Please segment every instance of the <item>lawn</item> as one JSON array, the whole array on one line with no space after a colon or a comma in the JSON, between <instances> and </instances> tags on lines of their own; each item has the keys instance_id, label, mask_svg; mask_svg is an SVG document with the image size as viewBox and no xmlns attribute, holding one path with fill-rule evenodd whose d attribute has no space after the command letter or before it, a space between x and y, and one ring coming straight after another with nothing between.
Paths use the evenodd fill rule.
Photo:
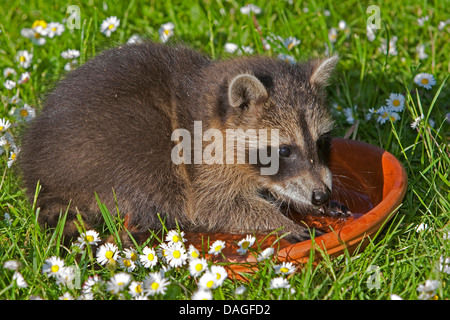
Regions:
<instances>
[{"instance_id":1,"label":"lawn","mask_svg":"<svg viewBox=\"0 0 450 320\"><path fill-rule=\"evenodd\" d=\"M255 1L251 7L244 1L207 0L169 1L67 1L15 0L0 7L0 67L1 73L0 136L0 299L181 299L275 299L290 300L317 299L450 299L450 94L448 77L450 70L450 7L446 1L383 1L375 8L365 1ZM194 261L188 242L183 246L178 236L165 229L166 238L150 240L161 249L170 242L177 243L168 249L169 257L151 260L152 249L145 245L135 248L101 247L102 258L92 254L91 246L96 246L97 233L90 233L71 246L64 246L61 237L61 226L52 232L43 231L36 222L39 209L26 197L14 162L20 157L20 132L41 110L45 96L59 78L105 49L128 42L148 40L159 42L183 42L217 59L240 55L267 55L293 63L334 54L340 55L340 61L329 89L330 108L336 120L334 135L367 142L387 150L401 161L408 173L408 190L398 213L382 232L373 237L365 250L331 259L326 257L317 264L283 265L267 252L262 252L252 245L250 251L261 257L258 272L248 276L250 281L232 281L223 273L225 264L217 264L200 257ZM122 222L107 216L109 230L98 230L102 237L122 226Z\"/></svg>"}]
</instances>

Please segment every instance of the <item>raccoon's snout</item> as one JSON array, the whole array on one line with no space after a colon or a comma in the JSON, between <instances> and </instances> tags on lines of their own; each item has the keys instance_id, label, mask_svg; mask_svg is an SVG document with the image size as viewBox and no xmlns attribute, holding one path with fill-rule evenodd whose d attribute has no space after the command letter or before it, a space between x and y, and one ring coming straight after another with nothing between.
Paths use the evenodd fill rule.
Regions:
<instances>
[{"instance_id":1,"label":"raccoon's snout","mask_svg":"<svg viewBox=\"0 0 450 320\"><path fill-rule=\"evenodd\" d=\"M331 192L329 188L328 187L325 191L317 189L313 190L311 201L311 203L315 206L322 206L327 203L330 199Z\"/></svg>"}]
</instances>

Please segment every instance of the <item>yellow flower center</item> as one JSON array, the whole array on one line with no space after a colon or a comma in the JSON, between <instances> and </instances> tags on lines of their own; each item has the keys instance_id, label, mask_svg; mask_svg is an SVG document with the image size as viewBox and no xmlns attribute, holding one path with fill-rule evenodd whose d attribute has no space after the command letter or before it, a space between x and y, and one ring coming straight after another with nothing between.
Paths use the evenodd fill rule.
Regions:
<instances>
[{"instance_id":1,"label":"yellow flower center","mask_svg":"<svg viewBox=\"0 0 450 320\"><path fill-rule=\"evenodd\" d=\"M135 288L135 292L138 293L142 293L142 289L141 285L137 285Z\"/></svg>"},{"instance_id":2,"label":"yellow flower center","mask_svg":"<svg viewBox=\"0 0 450 320\"><path fill-rule=\"evenodd\" d=\"M248 241L244 241L242 244L242 248L245 249L247 249L250 243Z\"/></svg>"},{"instance_id":3,"label":"yellow flower center","mask_svg":"<svg viewBox=\"0 0 450 320\"><path fill-rule=\"evenodd\" d=\"M172 241L174 242L178 242L179 240L179 238L176 234L174 237L173 235Z\"/></svg>"},{"instance_id":4,"label":"yellow flower center","mask_svg":"<svg viewBox=\"0 0 450 320\"><path fill-rule=\"evenodd\" d=\"M221 274L220 273L216 273L216 279L219 280L221 279Z\"/></svg>"},{"instance_id":5,"label":"yellow flower center","mask_svg":"<svg viewBox=\"0 0 450 320\"><path fill-rule=\"evenodd\" d=\"M37 32L35 32L34 36L37 40L38 39L42 36Z\"/></svg>"},{"instance_id":6,"label":"yellow flower center","mask_svg":"<svg viewBox=\"0 0 450 320\"><path fill-rule=\"evenodd\" d=\"M25 62L26 60L25 56L20 56L19 59L20 62Z\"/></svg>"},{"instance_id":7,"label":"yellow flower center","mask_svg":"<svg viewBox=\"0 0 450 320\"><path fill-rule=\"evenodd\" d=\"M110 24L108 27L109 30L110 28L110 30L114 28L114 24Z\"/></svg>"},{"instance_id":8,"label":"yellow flower center","mask_svg":"<svg viewBox=\"0 0 450 320\"><path fill-rule=\"evenodd\" d=\"M213 249L216 251L220 251L222 248L222 246L220 245L217 246Z\"/></svg>"},{"instance_id":9,"label":"yellow flower center","mask_svg":"<svg viewBox=\"0 0 450 320\"><path fill-rule=\"evenodd\" d=\"M159 287L159 283L155 282L154 281L151 285L152 290L157 290Z\"/></svg>"},{"instance_id":10,"label":"yellow flower center","mask_svg":"<svg viewBox=\"0 0 450 320\"><path fill-rule=\"evenodd\" d=\"M87 242L91 242L94 241L94 237L91 235L87 235L85 238L85 239Z\"/></svg>"},{"instance_id":11,"label":"yellow flower center","mask_svg":"<svg viewBox=\"0 0 450 320\"><path fill-rule=\"evenodd\" d=\"M382 118L387 118L388 117L388 113L386 111L382 116Z\"/></svg>"},{"instance_id":12,"label":"yellow flower center","mask_svg":"<svg viewBox=\"0 0 450 320\"><path fill-rule=\"evenodd\" d=\"M196 271L201 271L203 269L203 265L199 263L199 264L196 265L195 268Z\"/></svg>"},{"instance_id":13,"label":"yellow flower center","mask_svg":"<svg viewBox=\"0 0 450 320\"><path fill-rule=\"evenodd\" d=\"M113 257L114 253L114 252L109 250L109 251L106 252L105 255L106 258L111 259Z\"/></svg>"},{"instance_id":14,"label":"yellow flower center","mask_svg":"<svg viewBox=\"0 0 450 320\"><path fill-rule=\"evenodd\" d=\"M282 273L286 273L290 270L289 269L285 267L281 267L283 268L280 268L280 272Z\"/></svg>"},{"instance_id":15,"label":"yellow flower center","mask_svg":"<svg viewBox=\"0 0 450 320\"><path fill-rule=\"evenodd\" d=\"M130 256L130 260L135 261L136 261L138 257L135 253L131 253Z\"/></svg>"},{"instance_id":16,"label":"yellow flower center","mask_svg":"<svg viewBox=\"0 0 450 320\"><path fill-rule=\"evenodd\" d=\"M34 21L34 22L32 26L33 29L39 26L41 26L44 30L47 26L47 23L43 20L38 20Z\"/></svg>"},{"instance_id":17,"label":"yellow flower center","mask_svg":"<svg viewBox=\"0 0 450 320\"><path fill-rule=\"evenodd\" d=\"M17 157L16 153L12 153L11 155L11 159L14 161L16 158Z\"/></svg>"},{"instance_id":18,"label":"yellow flower center","mask_svg":"<svg viewBox=\"0 0 450 320\"><path fill-rule=\"evenodd\" d=\"M176 250L173 252L173 257L177 259L180 258L181 254L180 251Z\"/></svg>"},{"instance_id":19,"label":"yellow flower center","mask_svg":"<svg viewBox=\"0 0 450 320\"><path fill-rule=\"evenodd\" d=\"M170 31L171 30L166 29L165 31L164 29L164 34L167 35L169 35Z\"/></svg>"},{"instance_id":20,"label":"yellow flower center","mask_svg":"<svg viewBox=\"0 0 450 320\"><path fill-rule=\"evenodd\" d=\"M209 288L213 287L214 283L214 282L215 281L211 280L206 283L206 287Z\"/></svg>"},{"instance_id":21,"label":"yellow flower center","mask_svg":"<svg viewBox=\"0 0 450 320\"><path fill-rule=\"evenodd\" d=\"M421 80L421 83L425 85L428 84L429 80L428 82L428 79L424 78Z\"/></svg>"},{"instance_id":22,"label":"yellow flower center","mask_svg":"<svg viewBox=\"0 0 450 320\"><path fill-rule=\"evenodd\" d=\"M150 255L149 253L147 257L149 261L153 261L154 260L154 256L151 252Z\"/></svg>"},{"instance_id":23,"label":"yellow flower center","mask_svg":"<svg viewBox=\"0 0 450 320\"><path fill-rule=\"evenodd\" d=\"M0 126L0 131L3 131L4 129L4 127L2 126Z\"/></svg>"},{"instance_id":24,"label":"yellow flower center","mask_svg":"<svg viewBox=\"0 0 450 320\"><path fill-rule=\"evenodd\" d=\"M57 28L55 27L53 27L52 30L54 32L56 32Z\"/></svg>"},{"instance_id":25,"label":"yellow flower center","mask_svg":"<svg viewBox=\"0 0 450 320\"><path fill-rule=\"evenodd\" d=\"M124 283L123 282L119 282L118 285L119 286L123 286Z\"/></svg>"},{"instance_id":26,"label":"yellow flower center","mask_svg":"<svg viewBox=\"0 0 450 320\"><path fill-rule=\"evenodd\" d=\"M123 262L126 267L130 267L131 265L131 264L130 260L125 260L127 259L123 260Z\"/></svg>"},{"instance_id":27,"label":"yellow flower center","mask_svg":"<svg viewBox=\"0 0 450 320\"><path fill-rule=\"evenodd\" d=\"M288 46L288 50L291 50L294 46L293 42L292 44L291 42Z\"/></svg>"},{"instance_id":28,"label":"yellow flower center","mask_svg":"<svg viewBox=\"0 0 450 320\"><path fill-rule=\"evenodd\" d=\"M396 99L396 100L393 101L393 106L397 107L398 106L400 105L400 101Z\"/></svg>"},{"instance_id":29,"label":"yellow flower center","mask_svg":"<svg viewBox=\"0 0 450 320\"><path fill-rule=\"evenodd\" d=\"M199 255L199 253L198 252L194 250L195 251L192 251L191 255L193 258L197 258Z\"/></svg>"},{"instance_id":30,"label":"yellow flower center","mask_svg":"<svg viewBox=\"0 0 450 320\"><path fill-rule=\"evenodd\" d=\"M59 266L57 265L53 265L51 268L51 272L55 273L59 271Z\"/></svg>"}]
</instances>

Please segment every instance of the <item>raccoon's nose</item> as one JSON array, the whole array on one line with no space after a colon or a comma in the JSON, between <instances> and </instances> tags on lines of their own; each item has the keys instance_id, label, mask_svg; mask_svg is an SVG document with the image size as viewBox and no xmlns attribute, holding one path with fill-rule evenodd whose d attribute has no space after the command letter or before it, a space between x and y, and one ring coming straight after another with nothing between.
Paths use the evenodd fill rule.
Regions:
<instances>
[{"instance_id":1,"label":"raccoon's nose","mask_svg":"<svg viewBox=\"0 0 450 320\"><path fill-rule=\"evenodd\" d=\"M312 199L311 201L313 205L317 206L321 206L328 202L330 198L330 194L329 190L324 191L322 190L316 189L314 190L313 191Z\"/></svg>"}]
</instances>

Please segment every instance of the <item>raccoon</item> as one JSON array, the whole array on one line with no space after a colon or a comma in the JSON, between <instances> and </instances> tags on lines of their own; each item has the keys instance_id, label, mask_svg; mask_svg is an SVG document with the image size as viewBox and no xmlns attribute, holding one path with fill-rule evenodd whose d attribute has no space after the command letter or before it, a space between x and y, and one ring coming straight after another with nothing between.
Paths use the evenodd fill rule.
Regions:
<instances>
[{"instance_id":1,"label":"raccoon","mask_svg":"<svg viewBox=\"0 0 450 320\"><path fill-rule=\"evenodd\" d=\"M43 110L30 125L23 137L19 164L28 194L32 199L38 182L42 188L36 202L40 210L39 221L43 226L55 227L62 212L69 208L64 234L69 239L79 235L73 222L80 213L87 229L100 223L102 219L95 193L112 213L117 208L134 233L160 229L162 220L168 229L180 226L182 230L197 232L250 232L265 233L277 230L293 242L310 238L309 230L289 218L290 210L311 214L346 214L331 204L332 174L327 166L333 122L327 110L325 87L338 60L336 56L295 64L263 56L241 57L217 61L184 45L171 45L147 42L139 44L124 45L105 51L65 76L46 97ZM275 174L263 175L260 170L267 166L259 159L254 163L197 163L189 161L174 163L172 156L181 139L173 139L173 132L181 128L194 135L195 123L202 123L202 135L212 128L226 134L228 129L269 129L278 131L278 145L271 146L268 154L278 161L278 169ZM247 156L251 147L246 147Z\"/></svg>"}]
</instances>

